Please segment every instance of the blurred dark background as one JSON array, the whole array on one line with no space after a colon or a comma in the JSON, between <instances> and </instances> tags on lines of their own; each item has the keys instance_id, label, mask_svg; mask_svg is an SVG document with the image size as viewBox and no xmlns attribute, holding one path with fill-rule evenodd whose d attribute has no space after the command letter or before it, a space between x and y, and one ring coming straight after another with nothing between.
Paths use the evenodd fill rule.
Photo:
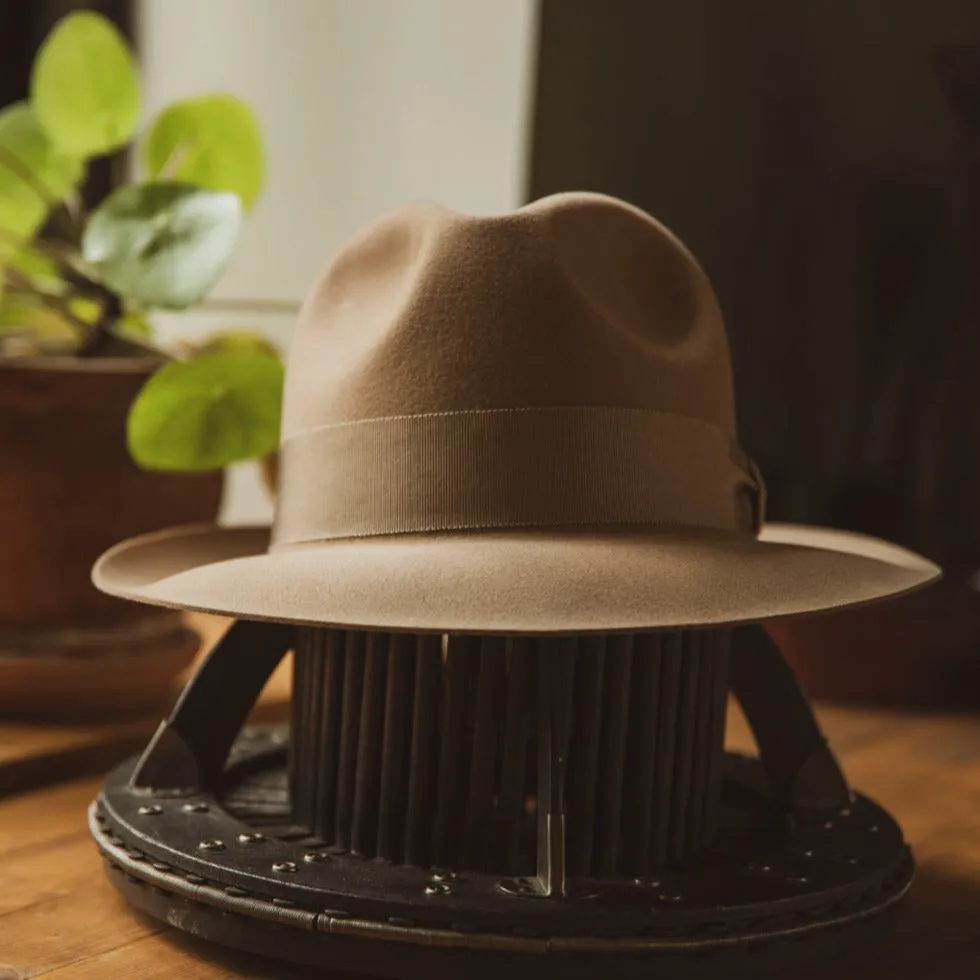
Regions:
<instances>
[{"instance_id":1,"label":"blurred dark background","mask_svg":"<svg viewBox=\"0 0 980 980\"><path fill-rule=\"evenodd\" d=\"M980 4L973 0L822 0L815 2L696 0L542 0L529 196L577 187L604 191L625 198L657 215L689 244L715 283L732 340L742 439L767 476L771 518L832 524L886 536L942 560L952 578L969 576L980 562L980 187Z\"/></svg>"}]
</instances>

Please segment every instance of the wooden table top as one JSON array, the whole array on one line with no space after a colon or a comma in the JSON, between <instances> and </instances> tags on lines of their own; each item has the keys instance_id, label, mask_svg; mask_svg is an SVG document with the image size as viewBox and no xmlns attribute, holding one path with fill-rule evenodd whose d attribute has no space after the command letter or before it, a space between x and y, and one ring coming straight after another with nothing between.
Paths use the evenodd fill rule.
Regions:
<instances>
[{"instance_id":1,"label":"wooden table top","mask_svg":"<svg viewBox=\"0 0 980 980\"><path fill-rule=\"evenodd\" d=\"M885 936L834 961L793 973L794 980L864 980L881 977L905 980L976 980L980 975L980 718L825 708L819 714L853 784L879 800L901 821L921 867L910 898L903 904L893 927ZM100 859L85 827L85 809L98 790L100 779L88 778L0 800L0 980L44 977L48 980L217 980L221 978L268 978L278 980L325 975L224 951L133 913L104 878ZM728 741L742 748L750 744L743 720L733 711Z\"/></svg>"}]
</instances>

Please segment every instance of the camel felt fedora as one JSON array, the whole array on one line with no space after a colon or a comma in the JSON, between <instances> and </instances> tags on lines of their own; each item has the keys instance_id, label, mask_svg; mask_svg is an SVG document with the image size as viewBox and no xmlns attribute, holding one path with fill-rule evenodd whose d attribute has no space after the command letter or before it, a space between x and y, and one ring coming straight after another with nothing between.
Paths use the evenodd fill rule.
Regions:
<instances>
[{"instance_id":1,"label":"camel felt fedora","mask_svg":"<svg viewBox=\"0 0 980 980\"><path fill-rule=\"evenodd\" d=\"M849 532L763 523L764 489L759 473L737 442L729 353L724 325L710 282L684 245L657 221L626 203L597 194L571 193L549 197L505 215L472 218L432 205L409 206L375 222L337 254L301 311L287 365L277 511L273 529L187 526L137 538L114 547L95 565L94 582L106 592L145 602L256 619L414 631L601 632L735 623L825 610L883 599L922 586L940 574L931 562L891 544Z\"/></svg>"}]
</instances>

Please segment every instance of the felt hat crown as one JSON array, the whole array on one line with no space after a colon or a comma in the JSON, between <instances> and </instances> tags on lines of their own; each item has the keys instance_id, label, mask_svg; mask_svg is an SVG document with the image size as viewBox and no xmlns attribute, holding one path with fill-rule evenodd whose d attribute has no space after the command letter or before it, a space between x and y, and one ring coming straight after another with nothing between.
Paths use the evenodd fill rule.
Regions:
<instances>
[{"instance_id":1,"label":"felt hat crown","mask_svg":"<svg viewBox=\"0 0 980 980\"><path fill-rule=\"evenodd\" d=\"M629 630L729 623L831 608L878 599L920 586L939 574L931 563L898 547L856 534L763 523L764 489L758 471L738 445L727 337L717 301L703 270L676 237L645 213L610 197L578 193L556 195L502 216L469 218L429 204L404 208L376 222L337 255L302 309L288 360L275 529L181 528L133 540L110 551L95 568L95 583L109 592L154 603L263 619L412 630L550 632Z\"/></svg>"}]
</instances>

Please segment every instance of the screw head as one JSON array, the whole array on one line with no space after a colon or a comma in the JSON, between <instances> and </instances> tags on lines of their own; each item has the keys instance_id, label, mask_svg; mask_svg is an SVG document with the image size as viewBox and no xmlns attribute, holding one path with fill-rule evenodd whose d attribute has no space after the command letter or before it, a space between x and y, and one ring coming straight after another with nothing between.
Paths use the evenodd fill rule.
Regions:
<instances>
[{"instance_id":1,"label":"screw head","mask_svg":"<svg viewBox=\"0 0 980 980\"><path fill-rule=\"evenodd\" d=\"M196 802L194 803L187 803L182 806L182 811L189 813L202 813L209 812L209 805L202 802Z\"/></svg>"},{"instance_id":2,"label":"screw head","mask_svg":"<svg viewBox=\"0 0 980 980\"><path fill-rule=\"evenodd\" d=\"M163 811L162 807L158 805L144 805L139 807L137 811L139 815L146 816L152 816L161 815Z\"/></svg>"},{"instance_id":3,"label":"screw head","mask_svg":"<svg viewBox=\"0 0 980 980\"><path fill-rule=\"evenodd\" d=\"M452 887L447 883L442 882L428 885L424 888L424 894L428 896L447 895L452 893Z\"/></svg>"},{"instance_id":4,"label":"screw head","mask_svg":"<svg viewBox=\"0 0 980 980\"><path fill-rule=\"evenodd\" d=\"M434 882L444 882L456 880L457 876L455 872L444 872L440 871L431 873L430 880Z\"/></svg>"},{"instance_id":5,"label":"screw head","mask_svg":"<svg viewBox=\"0 0 980 980\"><path fill-rule=\"evenodd\" d=\"M213 839L207 839L200 842L198 846L200 850L215 851L225 850L225 844L221 840Z\"/></svg>"},{"instance_id":6,"label":"screw head","mask_svg":"<svg viewBox=\"0 0 980 980\"><path fill-rule=\"evenodd\" d=\"M258 832L247 832L238 835L237 839L239 843L248 845L249 844L263 843L266 839L264 835Z\"/></svg>"},{"instance_id":7,"label":"screw head","mask_svg":"<svg viewBox=\"0 0 980 980\"><path fill-rule=\"evenodd\" d=\"M304 862L313 864L318 863L327 863L331 861L331 856L325 851L314 851L306 852L303 858Z\"/></svg>"},{"instance_id":8,"label":"screw head","mask_svg":"<svg viewBox=\"0 0 980 980\"><path fill-rule=\"evenodd\" d=\"M279 861L272 864L272 871L279 873L294 873L299 869L296 863L292 861Z\"/></svg>"}]
</instances>

